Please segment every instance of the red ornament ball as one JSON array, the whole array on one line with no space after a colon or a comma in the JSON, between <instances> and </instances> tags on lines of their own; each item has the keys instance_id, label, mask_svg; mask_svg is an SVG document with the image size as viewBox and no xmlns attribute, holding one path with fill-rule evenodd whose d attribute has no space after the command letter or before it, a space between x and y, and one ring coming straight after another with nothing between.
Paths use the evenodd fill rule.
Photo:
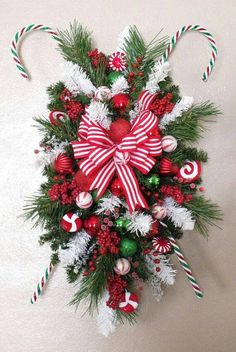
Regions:
<instances>
[{"instance_id":1,"label":"red ornament ball","mask_svg":"<svg viewBox=\"0 0 236 352\"><path fill-rule=\"evenodd\" d=\"M76 214L72 213L68 213L64 215L60 222L60 226L67 232L74 232L79 231L82 226L82 221Z\"/></svg>"},{"instance_id":2,"label":"red ornament ball","mask_svg":"<svg viewBox=\"0 0 236 352\"><path fill-rule=\"evenodd\" d=\"M129 133L131 129L131 123L125 119L123 118L118 118L117 120L111 123L109 132L109 136L114 143L119 144L126 135L129 134Z\"/></svg>"},{"instance_id":3,"label":"red ornament ball","mask_svg":"<svg viewBox=\"0 0 236 352\"><path fill-rule=\"evenodd\" d=\"M160 164L160 168L159 170L161 174L166 175L177 174L178 170L178 166L174 164L170 161L170 159L164 157L164 158L161 159Z\"/></svg>"},{"instance_id":4,"label":"red ornament ball","mask_svg":"<svg viewBox=\"0 0 236 352\"><path fill-rule=\"evenodd\" d=\"M55 171L60 174L68 174L72 173L73 169L72 170L73 163L73 159L65 154L66 153L62 153L58 155L58 156L55 160L53 166Z\"/></svg>"},{"instance_id":5,"label":"red ornament ball","mask_svg":"<svg viewBox=\"0 0 236 352\"><path fill-rule=\"evenodd\" d=\"M114 108L121 111L125 111L129 105L130 100L128 95L123 93L120 93L116 95L112 98L112 100Z\"/></svg>"},{"instance_id":6,"label":"red ornament ball","mask_svg":"<svg viewBox=\"0 0 236 352\"><path fill-rule=\"evenodd\" d=\"M91 216L84 220L83 224L84 228L89 235L96 237L101 226L99 218L97 215L91 215Z\"/></svg>"},{"instance_id":7,"label":"red ornament ball","mask_svg":"<svg viewBox=\"0 0 236 352\"><path fill-rule=\"evenodd\" d=\"M114 178L112 182L110 187L111 191L114 196L119 197L123 195L124 194L121 182L119 178Z\"/></svg>"}]
</instances>

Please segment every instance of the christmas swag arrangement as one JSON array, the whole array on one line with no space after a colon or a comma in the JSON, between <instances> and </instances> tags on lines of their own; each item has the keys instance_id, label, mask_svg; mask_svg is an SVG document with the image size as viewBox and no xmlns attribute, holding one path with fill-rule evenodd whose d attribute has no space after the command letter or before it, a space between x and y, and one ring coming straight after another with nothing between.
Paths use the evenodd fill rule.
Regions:
<instances>
[{"instance_id":1,"label":"christmas swag arrangement","mask_svg":"<svg viewBox=\"0 0 236 352\"><path fill-rule=\"evenodd\" d=\"M97 319L100 332L106 335L113 331L119 322L134 321L138 311L140 293L144 282L150 283L153 293L159 300L163 294L162 284L174 285L176 271L171 263L171 255L176 254L198 298L202 298L203 294L177 242L182 237L184 230L197 230L207 237L209 226L221 219L221 213L217 205L204 198L201 177L202 164L207 161L207 153L192 146L204 133L204 121L219 114L219 110L210 101L195 105L192 97L180 95L179 88L173 84L169 75L170 69L167 59L181 35L188 31L198 31L208 39L212 50L210 62L202 77L205 82L214 66L217 51L215 41L207 30L197 25L185 26L175 34L168 44L168 38L156 37L147 45L135 26L126 28L120 36L118 49L108 56L92 47L90 33L75 21L68 30L55 33L51 28L40 25L30 25L17 32L12 43L12 53L18 69L23 77L29 77L19 58L17 47L19 40L25 33L36 30L48 32L58 42L59 48L66 61L64 79L48 88L50 116L36 118L39 129L43 136L40 146L35 152L43 167L43 174L46 178L38 194L32 197L26 207L27 217L33 219L36 225L42 225L44 232L40 238L40 244L50 243L52 254L50 263L32 295L31 302L36 302L55 264L61 262L66 269L69 283L76 283L76 292L71 303L77 305L82 301L87 301L90 313L97 311Z\"/></svg>"}]
</instances>

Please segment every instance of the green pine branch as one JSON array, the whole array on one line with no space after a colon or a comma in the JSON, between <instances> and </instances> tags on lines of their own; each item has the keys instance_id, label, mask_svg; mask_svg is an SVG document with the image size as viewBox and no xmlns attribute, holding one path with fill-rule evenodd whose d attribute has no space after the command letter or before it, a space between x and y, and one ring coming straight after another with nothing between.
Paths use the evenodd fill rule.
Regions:
<instances>
[{"instance_id":1,"label":"green pine branch","mask_svg":"<svg viewBox=\"0 0 236 352\"><path fill-rule=\"evenodd\" d=\"M182 116L178 117L177 119L166 126L165 133L167 135L171 135L180 140L184 142L185 141L195 142L201 137L206 128L203 123L206 122L212 122L211 117L219 115L222 112L211 102L207 101L203 103L194 106L187 111L183 112Z\"/></svg>"},{"instance_id":2,"label":"green pine branch","mask_svg":"<svg viewBox=\"0 0 236 352\"><path fill-rule=\"evenodd\" d=\"M196 220L196 224L195 224L197 231L198 231L203 235L207 237L209 232L208 225L212 226L216 226L219 227L216 223L217 221L221 221L223 216L222 212L218 205L207 199L206 199L202 196L198 196L194 195L192 201L185 203L185 207L191 211L195 220Z\"/></svg>"},{"instance_id":3,"label":"green pine branch","mask_svg":"<svg viewBox=\"0 0 236 352\"><path fill-rule=\"evenodd\" d=\"M177 166L181 166L187 160L197 160L201 162L206 162L208 161L208 157L207 152L206 152L202 150L198 150L197 148L193 147L187 147L180 143L178 143L178 147L175 151L168 155L174 164L175 163L179 165Z\"/></svg>"},{"instance_id":4,"label":"green pine branch","mask_svg":"<svg viewBox=\"0 0 236 352\"><path fill-rule=\"evenodd\" d=\"M92 45L91 32L90 32L75 20L70 26L68 30L61 31L57 30L60 36L59 49L65 59L81 66L81 67L87 74L95 85L99 86L103 85L105 81L105 77L106 65L101 62L96 69L92 65L91 61L87 53L92 50Z\"/></svg>"}]
</instances>

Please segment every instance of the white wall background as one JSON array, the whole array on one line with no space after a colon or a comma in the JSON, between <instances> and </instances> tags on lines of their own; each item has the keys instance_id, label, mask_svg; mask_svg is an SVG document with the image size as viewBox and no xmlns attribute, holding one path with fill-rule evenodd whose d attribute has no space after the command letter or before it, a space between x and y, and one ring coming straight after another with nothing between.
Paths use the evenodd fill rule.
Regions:
<instances>
[{"instance_id":1,"label":"white wall background","mask_svg":"<svg viewBox=\"0 0 236 352\"><path fill-rule=\"evenodd\" d=\"M235 35L235 0L204 0L152 0L146 1L136 0L90 0L18 1L0 0L0 125L1 170L0 273L0 352L100 352L115 351L201 352L234 352L236 348L235 326L236 322L235 283L235 183ZM162 28L164 34L171 35L184 24L200 24L207 27L215 35L219 48L219 55L215 71L206 84L201 82L201 74L208 61L210 51L207 41L199 34L189 33L180 42L170 59L175 83L180 85L183 94L194 96L197 101L209 99L219 105L224 114L213 125L200 144L209 152L210 161L203 171L207 196L220 203L225 213L222 231L216 228L212 229L208 242L196 233L187 233L181 244L205 292L205 297L201 302L196 299L180 267L176 285L167 289L162 303L156 303L149 290L145 290L142 297L142 310L136 326L131 327L127 325L119 328L116 334L107 339L97 334L94 320L86 316L81 318L81 311L74 312L74 308L67 305L75 290L73 286L66 283L64 270L59 266L53 276L44 295L36 305L30 305L29 300L36 283L48 261L50 251L46 246L39 248L37 241L41 229L31 229L31 224L24 223L20 216L25 198L35 192L42 181L40 171L36 166L33 151L39 140L38 132L32 125L32 116L47 114L45 87L59 79L61 58L55 47L55 42L45 33L35 33L22 40L22 56L32 76L32 81L28 82L20 77L13 64L9 52L11 39L16 30L30 23L41 23L57 28L66 28L75 17L92 31L96 45L105 52L111 52L116 46L117 34L128 24L136 24L148 41Z\"/></svg>"}]
</instances>

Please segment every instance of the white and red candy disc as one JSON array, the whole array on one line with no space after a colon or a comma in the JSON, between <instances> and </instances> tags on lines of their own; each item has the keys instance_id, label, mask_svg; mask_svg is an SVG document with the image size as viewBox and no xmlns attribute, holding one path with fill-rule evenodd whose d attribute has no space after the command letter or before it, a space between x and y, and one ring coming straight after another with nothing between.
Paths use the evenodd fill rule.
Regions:
<instances>
[{"instance_id":1,"label":"white and red candy disc","mask_svg":"<svg viewBox=\"0 0 236 352\"><path fill-rule=\"evenodd\" d=\"M167 240L163 238L157 237L152 240L152 242L153 248L160 253L164 254L170 252L171 250L171 243Z\"/></svg>"},{"instance_id":2,"label":"white and red candy disc","mask_svg":"<svg viewBox=\"0 0 236 352\"><path fill-rule=\"evenodd\" d=\"M177 142L176 138L170 135L166 135L168 136L164 136L161 141L162 145L163 152L164 151L168 153L170 153L173 152L177 147Z\"/></svg>"},{"instance_id":3,"label":"white and red candy disc","mask_svg":"<svg viewBox=\"0 0 236 352\"><path fill-rule=\"evenodd\" d=\"M119 309L126 313L131 313L135 311L137 309L138 305L138 296L134 293L132 293L126 290L124 294L123 295L122 300L119 305Z\"/></svg>"},{"instance_id":4,"label":"white and red candy disc","mask_svg":"<svg viewBox=\"0 0 236 352\"><path fill-rule=\"evenodd\" d=\"M88 208L92 205L93 201L92 195L88 192L80 192L76 198L76 204L79 208L83 209L87 209Z\"/></svg>"},{"instance_id":5,"label":"white and red candy disc","mask_svg":"<svg viewBox=\"0 0 236 352\"><path fill-rule=\"evenodd\" d=\"M157 203L153 205L151 209L152 216L156 219L160 220L161 219L165 218L167 214L167 211L166 207L159 205Z\"/></svg>"},{"instance_id":6,"label":"white and red candy disc","mask_svg":"<svg viewBox=\"0 0 236 352\"><path fill-rule=\"evenodd\" d=\"M55 111L51 111L49 115L49 119L52 125L56 125L59 121L63 120L68 116L65 113L60 111L54 110Z\"/></svg>"},{"instance_id":7,"label":"white and red candy disc","mask_svg":"<svg viewBox=\"0 0 236 352\"><path fill-rule=\"evenodd\" d=\"M66 213L62 218L60 222L61 227L67 232L74 232L79 231L82 226L82 221L76 214L72 213Z\"/></svg>"},{"instance_id":8,"label":"white and red candy disc","mask_svg":"<svg viewBox=\"0 0 236 352\"><path fill-rule=\"evenodd\" d=\"M183 179L185 182L190 183L196 180L200 177L201 173L201 165L199 161L188 161L178 170L177 177Z\"/></svg>"},{"instance_id":9,"label":"white and red candy disc","mask_svg":"<svg viewBox=\"0 0 236 352\"><path fill-rule=\"evenodd\" d=\"M115 264L114 271L117 273L115 274L121 275L125 275L130 271L131 265L129 261L127 259L123 258L118 258L120 259L117 259Z\"/></svg>"},{"instance_id":10,"label":"white and red candy disc","mask_svg":"<svg viewBox=\"0 0 236 352\"><path fill-rule=\"evenodd\" d=\"M122 52L115 52L109 57L108 64L109 68L113 70L114 71L121 72L125 70L126 66L125 54Z\"/></svg>"}]
</instances>

